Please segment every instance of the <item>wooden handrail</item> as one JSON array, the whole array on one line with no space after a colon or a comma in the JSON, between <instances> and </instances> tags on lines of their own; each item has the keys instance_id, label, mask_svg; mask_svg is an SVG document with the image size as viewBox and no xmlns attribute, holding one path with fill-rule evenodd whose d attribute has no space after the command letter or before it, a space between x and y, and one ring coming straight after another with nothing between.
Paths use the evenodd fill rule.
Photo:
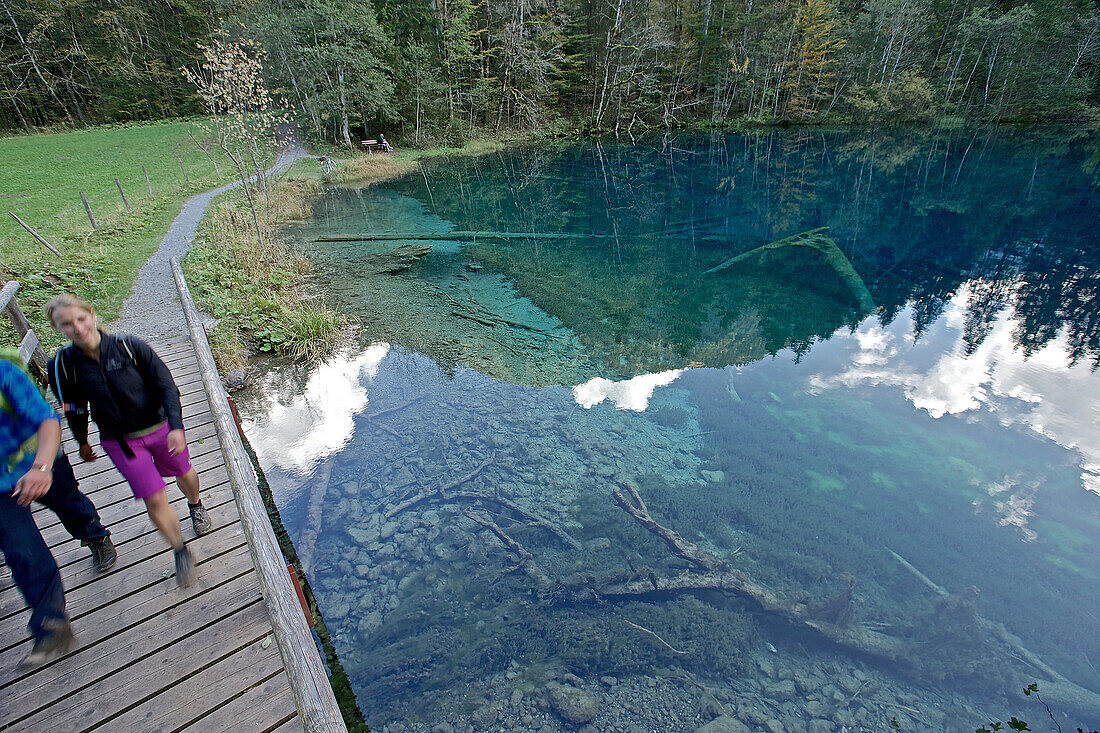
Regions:
<instances>
[{"instance_id":1,"label":"wooden handrail","mask_svg":"<svg viewBox=\"0 0 1100 733\"><path fill-rule=\"evenodd\" d=\"M9 303L13 301L15 294L20 286L18 282L13 280L6 283L0 291L0 310L5 309Z\"/></svg>"},{"instance_id":2,"label":"wooden handrail","mask_svg":"<svg viewBox=\"0 0 1100 733\"><path fill-rule=\"evenodd\" d=\"M305 730L311 733L346 733L346 728L316 645L304 617L258 488L256 474L240 440L224 390L198 313L181 270L178 258L171 258L171 265L206 389L244 531L272 621L275 636Z\"/></svg>"}]
</instances>

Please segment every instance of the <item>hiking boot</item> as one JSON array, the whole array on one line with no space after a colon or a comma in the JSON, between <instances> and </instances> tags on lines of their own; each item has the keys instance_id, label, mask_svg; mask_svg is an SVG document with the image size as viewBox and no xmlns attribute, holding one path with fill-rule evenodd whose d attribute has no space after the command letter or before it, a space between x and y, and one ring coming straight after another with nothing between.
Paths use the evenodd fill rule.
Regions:
<instances>
[{"instance_id":1,"label":"hiking boot","mask_svg":"<svg viewBox=\"0 0 1100 733\"><path fill-rule=\"evenodd\" d=\"M117 552L109 535L99 538L91 539L86 542L90 549L94 565L98 571L104 572L113 567L117 559Z\"/></svg>"},{"instance_id":2,"label":"hiking boot","mask_svg":"<svg viewBox=\"0 0 1100 733\"><path fill-rule=\"evenodd\" d=\"M175 567L178 586L182 588L187 587L193 581L195 564L194 559L190 551L186 546L174 551Z\"/></svg>"},{"instance_id":3,"label":"hiking boot","mask_svg":"<svg viewBox=\"0 0 1100 733\"><path fill-rule=\"evenodd\" d=\"M200 536L212 530L214 525L201 501L195 506L188 505L193 528L195 532L196 536Z\"/></svg>"},{"instance_id":4,"label":"hiking boot","mask_svg":"<svg viewBox=\"0 0 1100 733\"><path fill-rule=\"evenodd\" d=\"M61 657L76 645L69 621L65 618L45 621L43 625L48 632L46 636L35 641L31 651L21 662L21 667L36 667Z\"/></svg>"}]
</instances>

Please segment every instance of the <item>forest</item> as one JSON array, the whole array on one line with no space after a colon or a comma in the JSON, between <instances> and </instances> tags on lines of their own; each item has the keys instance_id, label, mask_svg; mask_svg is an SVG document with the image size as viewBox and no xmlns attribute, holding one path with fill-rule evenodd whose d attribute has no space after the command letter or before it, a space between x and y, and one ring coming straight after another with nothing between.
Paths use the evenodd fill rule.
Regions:
<instances>
[{"instance_id":1,"label":"forest","mask_svg":"<svg viewBox=\"0 0 1100 733\"><path fill-rule=\"evenodd\" d=\"M407 145L460 144L476 129L533 131L552 135L654 129L785 124L877 125L924 121L982 123L1009 122L1094 121L1100 113L1100 4L1095 0L545 0L93 0L0 0L0 130L17 131L56 125L116 123L200 114L204 106L181 70L200 66L203 45L218 37L254 41L272 91L308 135L342 146L381 130Z\"/></svg>"}]
</instances>

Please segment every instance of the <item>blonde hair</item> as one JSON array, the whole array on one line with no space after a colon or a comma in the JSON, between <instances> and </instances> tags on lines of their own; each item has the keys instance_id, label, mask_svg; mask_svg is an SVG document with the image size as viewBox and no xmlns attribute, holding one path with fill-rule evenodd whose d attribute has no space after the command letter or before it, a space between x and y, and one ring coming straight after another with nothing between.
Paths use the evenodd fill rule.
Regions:
<instances>
[{"instance_id":1,"label":"blonde hair","mask_svg":"<svg viewBox=\"0 0 1100 733\"><path fill-rule=\"evenodd\" d=\"M45 314L52 326L56 327L54 319L54 315L57 310L67 307L75 307L83 310L95 316L94 308L84 300L73 294L69 293L63 293L51 299L45 306Z\"/></svg>"}]
</instances>

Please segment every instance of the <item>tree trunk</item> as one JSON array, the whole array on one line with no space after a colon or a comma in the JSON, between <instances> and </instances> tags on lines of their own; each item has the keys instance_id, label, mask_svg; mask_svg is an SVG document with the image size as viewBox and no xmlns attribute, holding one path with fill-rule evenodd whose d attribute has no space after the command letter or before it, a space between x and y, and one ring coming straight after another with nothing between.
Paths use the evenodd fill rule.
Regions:
<instances>
[{"instance_id":1,"label":"tree trunk","mask_svg":"<svg viewBox=\"0 0 1100 733\"><path fill-rule=\"evenodd\" d=\"M71 124L75 124L67 105L63 103L57 95L52 84L47 81L38 63L36 55L26 42L13 14L5 0L0 1L11 22L17 38L35 74L43 85L51 98L63 111Z\"/></svg>"},{"instance_id":2,"label":"tree trunk","mask_svg":"<svg viewBox=\"0 0 1100 733\"><path fill-rule=\"evenodd\" d=\"M348 112L345 92L344 77L344 70L342 65L338 70L340 113L340 134L349 150L354 149L351 138Z\"/></svg>"}]
</instances>

